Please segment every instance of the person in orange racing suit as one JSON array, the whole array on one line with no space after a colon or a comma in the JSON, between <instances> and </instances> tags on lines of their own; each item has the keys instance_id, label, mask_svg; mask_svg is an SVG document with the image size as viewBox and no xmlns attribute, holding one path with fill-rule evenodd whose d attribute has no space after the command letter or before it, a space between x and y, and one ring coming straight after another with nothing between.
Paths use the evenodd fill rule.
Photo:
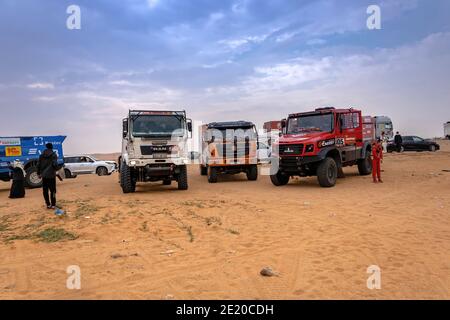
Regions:
<instances>
[{"instance_id":1,"label":"person in orange racing suit","mask_svg":"<svg viewBox=\"0 0 450 320\"><path fill-rule=\"evenodd\" d=\"M383 157L383 151L382 146L380 142L380 139L376 139L378 140L372 143L372 170L373 182L375 183L379 182L381 183L383 182L381 178L381 164Z\"/></svg>"}]
</instances>

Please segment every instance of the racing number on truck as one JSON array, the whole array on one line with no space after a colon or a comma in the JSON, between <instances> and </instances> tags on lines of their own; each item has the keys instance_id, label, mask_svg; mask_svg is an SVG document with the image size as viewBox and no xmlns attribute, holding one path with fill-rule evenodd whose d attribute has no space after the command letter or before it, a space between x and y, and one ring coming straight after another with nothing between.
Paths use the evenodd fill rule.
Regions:
<instances>
[{"instance_id":1,"label":"racing number on truck","mask_svg":"<svg viewBox=\"0 0 450 320\"><path fill-rule=\"evenodd\" d=\"M339 146L344 146L345 144L345 139L343 138L336 138L336 145Z\"/></svg>"}]
</instances>

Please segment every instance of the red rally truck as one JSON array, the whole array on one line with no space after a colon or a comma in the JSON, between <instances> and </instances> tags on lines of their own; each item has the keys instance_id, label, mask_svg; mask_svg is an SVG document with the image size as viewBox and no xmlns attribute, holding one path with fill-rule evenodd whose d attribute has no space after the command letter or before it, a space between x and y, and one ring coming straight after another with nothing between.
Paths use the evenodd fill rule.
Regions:
<instances>
[{"instance_id":1,"label":"red rally truck","mask_svg":"<svg viewBox=\"0 0 450 320\"><path fill-rule=\"evenodd\" d=\"M343 167L357 165L360 175L368 175L372 172L371 157L371 144L375 138L373 118L369 116L362 116L361 111L352 108L346 109L336 109L332 107L314 109L315 111L290 114L287 119L282 119L283 134L273 149L274 156L272 160L271 181L276 186L286 185L289 181L290 177L295 176L305 177L310 176L316 176L321 187L331 187L335 185L338 177L343 177Z\"/></svg>"}]
</instances>

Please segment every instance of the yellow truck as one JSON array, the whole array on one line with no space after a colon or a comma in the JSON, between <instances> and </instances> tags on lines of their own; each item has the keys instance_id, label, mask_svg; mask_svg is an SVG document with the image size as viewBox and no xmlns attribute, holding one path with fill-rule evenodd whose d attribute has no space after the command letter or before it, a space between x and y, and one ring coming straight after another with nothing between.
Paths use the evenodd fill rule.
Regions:
<instances>
[{"instance_id":1,"label":"yellow truck","mask_svg":"<svg viewBox=\"0 0 450 320\"><path fill-rule=\"evenodd\" d=\"M214 122L200 126L201 151L200 164L200 171L201 175L207 176L210 183L216 183L219 174L238 174L242 172L246 173L248 180L253 181L257 180L258 174L258 160L257 156L258 136L256 128L252 122L246 121L234 121L230 122Z\"/></svg>"}]
</instances>

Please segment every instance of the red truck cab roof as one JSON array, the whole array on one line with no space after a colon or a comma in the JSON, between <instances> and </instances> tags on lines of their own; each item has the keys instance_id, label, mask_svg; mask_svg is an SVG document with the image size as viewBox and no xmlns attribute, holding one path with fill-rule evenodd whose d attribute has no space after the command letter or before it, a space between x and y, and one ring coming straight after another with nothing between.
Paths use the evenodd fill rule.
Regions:
<instances>
[{"instance_id":1,"label":"red truck cab roof","mask_svg":"<svg viewBox=\"0 0 450 320\"><path fill-rule=\"evenodd\" d=\"M355 112L359 112L361 111L353 108L345 108L337 109L333 107L322 107L320 108L316 108L314 111L304 112L289 114L289 117L295 117L313 114L322 113L338 113Z\"/></svg>"}]
</instances>

